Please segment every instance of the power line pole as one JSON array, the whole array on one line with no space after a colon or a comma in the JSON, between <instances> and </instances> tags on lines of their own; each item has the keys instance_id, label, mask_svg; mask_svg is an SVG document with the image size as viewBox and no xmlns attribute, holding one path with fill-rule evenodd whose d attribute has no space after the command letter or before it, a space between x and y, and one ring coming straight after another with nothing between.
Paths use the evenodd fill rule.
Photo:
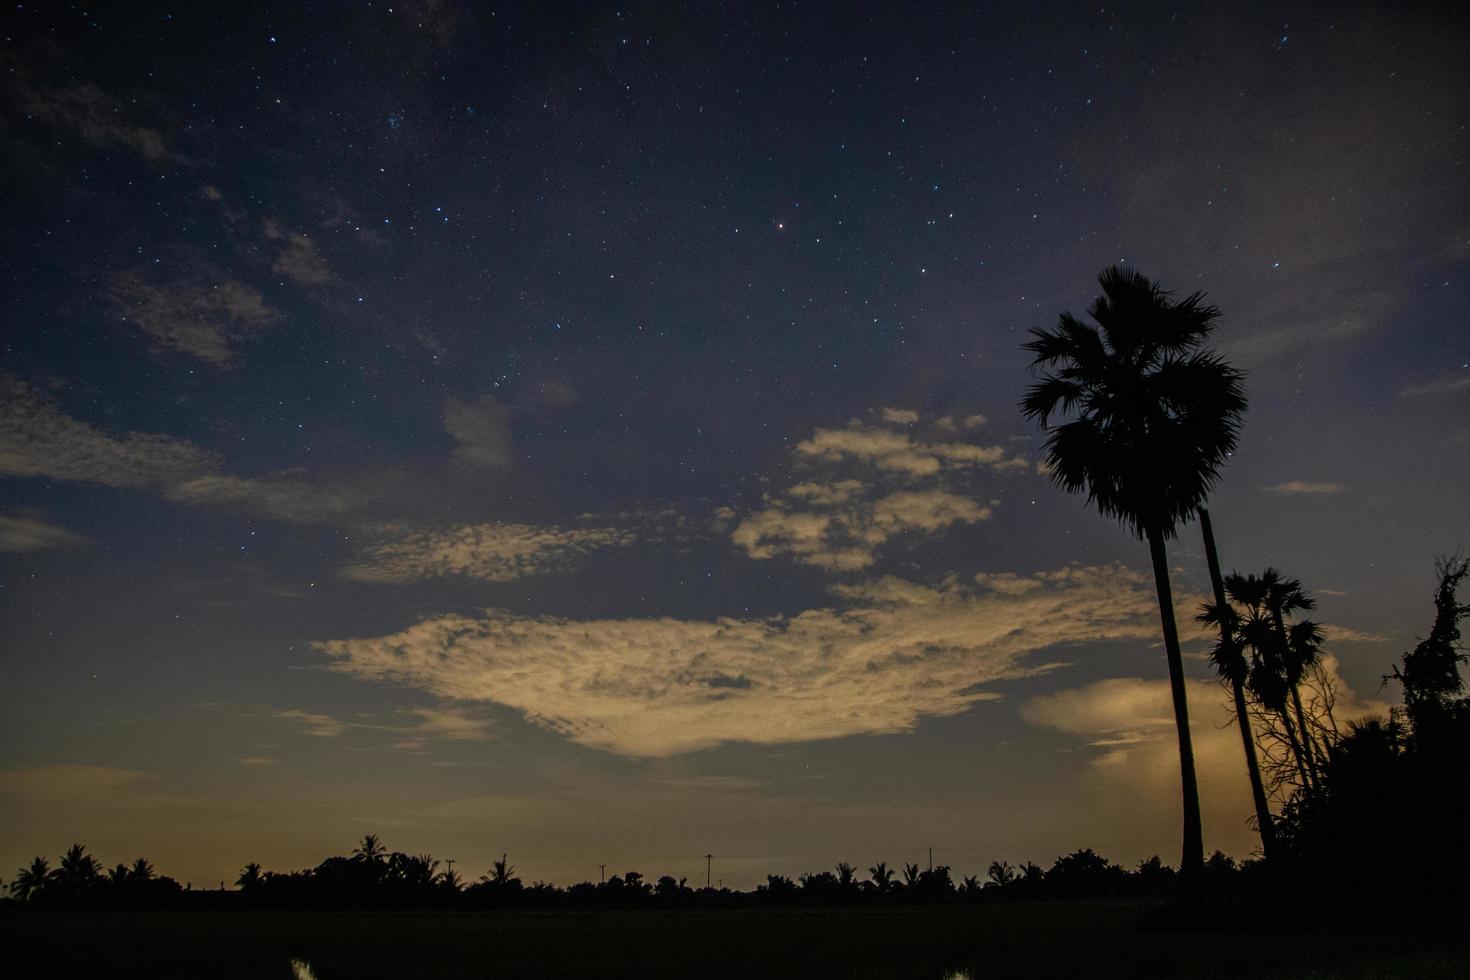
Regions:
<instances>
[{"instance_id":1,"label":"power line pole","mask_svg":"<svg viewBox=\"0 0 1470 980\"><path fill-rule=\"evenodd\" d=\"M712 854L707 853L706 857L707 861L707 875L706 888L709 889L711 881L711 870Z\"/></svg>"},{"instance_id":2,"label":"power line pole","mask_svg":"<svg viewBox=\"0 0 1470 980\"><path fill-rule=\"evenodd\" d=\"M931 873L933 869L933 849L931 845L928 849L928 869Z\"/></svg>"},{"instance_id":3,"label":"power line pole","mask_svg":"<svg viewBox=\"0 0 1470 980\"><path fill-rule=\"evenodd\" d=\"M605 870L606 864L599 864L600 874L600 884L605 884Z\"/></svg>"}]
</instances>

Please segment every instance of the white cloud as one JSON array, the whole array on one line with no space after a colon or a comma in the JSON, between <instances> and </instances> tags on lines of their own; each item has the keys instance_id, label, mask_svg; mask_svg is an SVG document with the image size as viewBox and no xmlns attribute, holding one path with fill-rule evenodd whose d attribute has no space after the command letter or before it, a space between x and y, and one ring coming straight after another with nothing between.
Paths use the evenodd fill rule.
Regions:
<instances>
[{"instance_id":1,"label":"white cloud","mask_svg":"<svg viewBox=\"0 0 1470 980\"><path fill-rule=\"evenodd\" d=\"M915 410L894 408L882 408L881 415L882 419L886 422L902 425L912 425L918 422L920 417L919 413Z\"/></svg>"},{"instance_id":2,"label":"white cloud","mask_svg":"<svg viewBox=\"0 0 1470 980\"><path fill-rule=\"evenodd\" d=\"M959 523L974 523L991 517L991 507L943 490L898 491L869 502L852 499L855 492L835 485L802 484L790 491L803 503L837 508L827 513L789 509L787 502L778 499L736 525L730 539L756 560L788 555L803 563L838 571L849 571L867 567L875 561L875 549L893 537L906 532L932 532Z\"/></svg>"},{"instance_id":3,"label":"white cloud","mask_svg":"<svg viewBox=\"0 0 1470 980\"><path fill-rule=\"evenodd\" d=\"M216 367L229 367L233 362L239 342L246 337L263 331L280 319L281 314L269 305L257 290L233 278L218 276L208 281L182 282L163 286L151 285L134 274L115 279L112 299L124 310L124 318L134 323L161 348L179 351Z\"/></svg>"},{"instance_id":4,"label":"white cloud","mask_svg":"<svg viewBox=\"0 0 1470 980\"><path fill-rule=\"evenodd\" d=\"M50 478L123 487L156 484L179 480L213 468L217 457L187 441L161 435L132 432L114 437L62 412L55 404L25 383L0 377L0 475Z\"/></svg>"},{"instance_id":5,"label":"white cloud","mask_svg":"<svg viewBox=\"0 0 1470 980\"><path fill-rule=\"evenodd\" d=\"M810 438L797 444L795 451L797 455L831 462L858 461L888 472L905 474L912 478L932 477L943 470L988 466L1001 470L1026 468L1030 465L1022 458L1009 456L1002 446L983 446L959 442L926 442L915 439L910 434L876 426L856 424L841 429L817 428ZM892 410L884 410L884 418L890 422L889 414Z\"/></svg>"},{"instance_id":6,"label":"white cloud","mask_svg":"<svg viewBox=\"0 0 1470 980\"><path fill-rule=\"evenodd\" d=\"M1022 717L1033 725L1072 735L1095 751L1090 761L1090 779L1103 807L1177 808L1179 791L1178 741L1168 680L1161 678L1114 678L1032 699L1021 708ZM1239 832L1252 810L1242 745L1229 689L1215 681L1187 680L1191 738L1207 832L1216 837L1238 837L1251 847L1250 837ZM1350 722L1388 714L1386 703L1357 695L1342 679L1338 659L1326 654L1321 663L1325 675L1339 692L1333 714L1343 732ZM1310 705L1315 695L1304 691L1304 698ZM1160 657L1160 675L1166 669Z\"/></svg>"},{"instance_id":7,"label":"white cloud","mask_svg":"<svg viewBox=\"0 0 1470 980\"><path fill-rule=\"evenodd\" d=\"M170 499L194 505L215 506L251 511L283 520L304 523L329 522L361 505L362 497L355 493L326 489L287 477L249 478L213 473L180 481L167 487L164 492Z\"/></svg>"},{"instance_id":8,"label":"white cloud","mask_svg":"<svg viewBox=\"0 0 1470 980\"><path fill-rule=\"evenodd\" d=\"M442 576L461 575L496 582L564 570L593 550L630 546L638 539L634 531L606 527L572 528L518 524L487 523L428 530L388 527L382 532L385 539L367 549L361 559L343 571L346 578L374 582L407 582Z\"/></svg>"},{"instance_id":9,"label":"white cloud","mask_svg":"<svg viewBox=\"0 0 1470 980\"><path fill-rule=\"evenodd\" d=\"M1345 488L1344 484L1327 482L1308 482L1295 480L1263 488L1268 492L1291 495L1302 494L1335 494L1343 492Z\"/></svg>"},{"instance_id":10,"label":"white cloud","mask_svg":"<svg viewBox=\"0 0 1470 980\"><path fill-rule=\"evenodd\" d=\"M950 582L934 588L890 578L836 590L846 608L809 610L790 618L700 621L668 619L577 621L492 610L480 618L452 615L430 619L390 636L319 642L335 669L358 678L406 684L454 701L499 703L520 711L530 721L582 744L631 756L669 756L732 741L779 743L911 730L922 718L958 714L977 701L999 697L983 685L1053 668L1034 656L1057 644L1152 639L1158 625L1151 581L1121 566L1071 568L1035 576L993 576L977 588Z\"/></svg>"},{"instance_id":11,"label":"white cloud","mask_svg":"<svg viewBox=\"0 0 1470 980\"><path fill-rule=\"evenodd\" d=\"M51 525L33 515L0 515L0 552L20 553L85 544L85 539L63 528Z\"/></svg>"}]
</instances>

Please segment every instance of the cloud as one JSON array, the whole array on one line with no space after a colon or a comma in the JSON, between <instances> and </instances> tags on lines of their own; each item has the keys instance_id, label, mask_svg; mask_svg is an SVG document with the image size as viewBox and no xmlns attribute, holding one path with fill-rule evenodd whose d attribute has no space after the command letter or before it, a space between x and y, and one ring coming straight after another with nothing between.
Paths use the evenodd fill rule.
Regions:
<instances>
[{"instance_id":1,"label":"cloud","mask_svg":"<svg viewBox=\"0 0 1470 980\"><path fill-rule=\"evenodd\" d=\"M364 502L359 494L337 490L325 490L290 477L245 478L222 473L220 457L188 441L163 435L129 432L115 437L65 413L50 399L23 382L0 376L0 476L48 478L118 487L151 488L178 502L243 509L285 520L304 522L331 521Z\"/></svg>"},{"instance_id":2,"label":"cloud","mask_svg":"<svg viewBox=\"0 0 1470 980\"><path fill-rule=\"evenodd\" d=\"M875 466L879 469L916 477L934 476L943 469L984 465L1002 469L1027 466L1026 461L1008 456L1003 448L998 446L985 447L966 443L919 442L907 434L875 426L856 425L840 429L818 428L810 438L797 444L796 454L832 462L855 460Z\"/></svg>"},{"instance_id":3,"label":"cloud","mask_svg":"<svg viewBox=\"0 0 1470 980\"><path fill-rule=\"evenodd\" d=\"M993 509L965 497L939 490L899 491L866 503L845 495L846 487L803 484L797 498L807 503L840 507L831 513L787 510L781 500L741 521L731 534L731 540L755 560L785 555L810 565L842 572L864 568L875 562L874 550L891 538L906 532L931 532L959 523L973 523L990 518Z\"/></svg>"},{"instance_id":4,"label":"cloud","mask_svg":"<svg viewBox=\"0 0 1470 980\"><path fill-rule=\"evenodd\" d=\"M1179 790L1178 741L1168 680L1127 677L1110 679L1033 698L1020 708L1022 717L1030 724L1074 736L1094 751L1089 761L1090 776L1100 797L1111 803L1123 799L1146 800L1151 805L1177 806ZM1244 755L1230 691L1217 681L1187 680L1191 737L1207 828L1240 827L1252 812ZM1324 675L1338 692L1333 714L1344 732L1349 723L1389 713L1385 702L1359 696L1342 680L1338 658L1325 654L1321 664ZM1303 692L1309 706L1315 695Z\"/></svg>"},{"instance_id":5,"label":"cloud","mask_svg":"<svg viewBox=\"0 0 1470 980\"><path fill-rule=\"evenodd\" d=\"M272 264L272 269L302 287L320 287L332 281L334 276L311 238L305 234L293 233L286 238L286 243Z\"/></svg>"},{"instance_id":6,"label":"cloud","mask_svg":"<svg viewBox=\"0 0 1470 980\"><path fill-rule=\"evenodd\" d=\"M1470 377L1458 376L1449 376L1426 382L1422 384L1408 387L1398 393L1398 397L1430 397L1448 394L1461 391L1470 390Z\"/></svg>"},{"instance_id":7,"label":"cloud","mask_svg":"<svg viewBox=\"0 0 1470 980\"><path fill-rule=\"evenodd\" d=\"M885 408L877 414L884 422L903 426L905 432L855 420L843 429L820 428L793 449L793 462L798 472L825 471L825 479L802 479L780 495L766 495L763 508L740 519L730 533L731 540L754 560L786 556L808 565L846 573L868 567L877 560L877 549L895 536L913 532L932 533L957 524L970 524L989 519L997 502L983 503L955 491L954 484L970 479L982 468L998 471L1030 468L1024 458L1008 456L1002 447L951 441L923 441L910 431L921 424L921 415L914 410ZM951 416L932 424L942 430L959 431ZM863 478L846 475L855 471Z\"/></svg>"},{"instance_id":8,"label":"cloud","mask_svg":"<svg viewBox=\"0 0 1470 980\"><path fill-rule=\"evenodd\" d=\"M183 480L165 488L164 493L170 499L198 506L214 506L250 511L283 520L301 523L331 522L362 505L365 498L359 493L323 488L287 477L247 478L218 473L212 473Z\"/></svg>"},{"instance_id":9,"label":"cloud","mask_svg":"<svg viewBox=\"0 0 1470 980\"><path fill-rule=\"evenodd\" d=\"M48 524L36 516L26 515L15 516L0 514L0 552L21 553L72 546L85 543L85 539L65 529Z\"/></svg>"},{"instance_id":10,"label":"cloud","mask_svg":"<svg viewBox=\"0 0 1470 980\"><path fill-rule=\"evenodd\" d=\"M1057 645L1152 639L1158 626L1151 580L1119 566L1077 567L1032 576L996 575L973 587L952 581L934 587L888 578L833 590L845 608L812 609L790 618L693 621L667 618L578 621L492 610L477 618L455 615L431 618L390 636L314 643L335 670L365 680L404 684L456 702L493 702L516 709L528 720L586 746L631 756L670 756L733 741L769 744L911 730L922 718L959 714L976 702L1000 696L984 685L1043 672L1056 666L1035 656Z\"/></svg>"},{"instance_id":11,"label":"cloud","mask_svg":"<svg viewBox=\"0 0 1470 980\"><path fill-rule=\"evenodd\" d=\"M285 709L272 712L272 716L299 724L308 735L323 738L334 738L344 733L352 726L348 723L326 714L309 712L301 709Z\"/></svg>"},{"instance_id":12,"label":"cloud","mask_svg":"<svg viewBox=\"0 0 1470 980\"><path fill-rule=\"evenodd\" d=\"M0 475L50 478L122 487L135 487L184 480L218 465L216 456L189 442L168 436L131 432L114 437L62 412L51 400L23 382L0 377Z\"/></svg>"},{"instance_id":13,"label":"cloud","mask_svg":"<svg viewBox=\"0 0 1470 980\"><path fill-rule=\"evenodd\" d=\"M123 310L125 320L130 320L152 339L157 347L181 352L213 366L222 368L232 365L240 340L268 329L282 316L253 288L229 277L215 276L205 281L189 281L160 286L146 283L134 273L114 279L112 298Z\"/></svg>"},{"instance_id":14,"label":"cloud","mask_svg":"<svg viewBox=\"0 0 1470 980\"><path fill-rule=\"evenodd\" d=\"M18 769L0 770L0 798L24 808L64 806L82 806L126 798L141 785L155 778L153 773L130 769L85 765L48 765Z\"/></svg>"},{"instance_id":15,"label":"cloud","mask_svg":"<svg viewBox=\"0 0 1470 980\"><path fill-rule=\"evenodd\" d=\"M367 548L362 558L344 570L343 576L357 581L399 583L457 574L495 583L566 570L591 551L629 546L638 539L634 531L606 527L586 528L489 523L430 530L413 530L395 527L382 529L386 539Z\"/></svg>"},{"instance_id":16,"label":"cloud","mask_svg":"<svg viewBox=\"0 0 1470 980\"><path fill-rule=\"evenodd\" d=\"M1279 494L1335 494L1343 492L1346 488L1343 484L1327 482L1307 482L1294 480L1280 484L1263 488L1267 492Z\"/></svg>"},{"instance_id":17,"label":"cloud","mask_svg":"<svg viewBox=\"0 0 1470 980\"><path fill-rule=\"evenodd\" d=\"M162 165L184 159L169 151L163 136L157 129L139 124L128 103L90 82L56 85L44 83L19 59L10 58L4 63L9 70L10 97L23 113L55 129L70 133L92 146L102 148L124 145L151 163Z\"/></svg>"},{"instance_id":18,"label":"cloud","mask_svg":"<svg viewBox=\"0 0 1470 980\"><path fill-rule=\"evenodd\" d=\"M472 402L451 397L445 404L444 427L458 444L454 452L455 458L470 465L482 467L504 467L510 465L512 436L509 410L490 395L483 395Z\"/></svg>"}]
</instances>

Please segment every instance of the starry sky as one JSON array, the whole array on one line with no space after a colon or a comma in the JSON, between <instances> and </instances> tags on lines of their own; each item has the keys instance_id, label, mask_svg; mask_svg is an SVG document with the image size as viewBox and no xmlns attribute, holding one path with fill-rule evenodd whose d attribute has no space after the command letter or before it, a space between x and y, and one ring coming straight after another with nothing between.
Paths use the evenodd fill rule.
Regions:
<instances>
[{"instance_id":1,"label":"starry sky","mask_svg":"<svg viewBox=\"0 0 1470 980\"><path fill-rule=\"evenodd\" d=\"M1091 302L1099 269L1120 262L1222 307L1215 345L1248 375L1251 411L1211 506L1226 570L1279 566L1317 594L1344 718L1387 709L1382 674L1431 622L1434 556L1470 543L1470 329L1470 30L1450 5L926 5L855 12L823 4L488 5L425 1L315 4L16 3L0 14L0 284L0 875L80 839L110 863L143 855L182 880L213 886L251 859L280 870L311 865L374 831L391 847L453 859L472 878L504 851L523 877L567 883L631 868L698 879L707 852L727 885L852 862L937 860L964 874L1090 846L1119 861L1178 856L1177 762L1147 549L1039 471L1040 433L1020 417L1026 331ZM1240 747L1196 630L1185 628L1207 845L1244 858L1254 847ZM1170 553L1181 622L1208 587L1197 527L1187 525Z\"/></svg>"}]
</instances>

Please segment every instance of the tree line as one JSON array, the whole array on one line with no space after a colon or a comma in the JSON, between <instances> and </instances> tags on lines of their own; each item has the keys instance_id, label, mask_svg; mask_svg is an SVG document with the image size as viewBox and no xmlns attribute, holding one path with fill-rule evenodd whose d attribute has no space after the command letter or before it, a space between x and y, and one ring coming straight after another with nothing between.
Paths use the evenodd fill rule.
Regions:
<instances>
[{"instance_id":1,"label":"tree line","mask_svg":"<svg viewBox=\"0 0 1470 980\"><path fill-rule=\"evenodd\" d=\"M11 901L36 909L100 909L141 908L265 910L349 909L517 909L835 907L1116 898L1163 899L1174 893L1177 873L1156 856L1127 869L1086 848L1058 857L1048 869L1034 863L991 862L986 875L956 878L950 866L874 863L864 874L851 862L791 877L774 873L750 891L690 885L686 878L647 878L636 870L562 888L546 882L525 883L505 856L471 882L430 855L388 851L376 835L368 834L349 855L329 857L313 868L285 872L267 871L254 861L244 866L231 889L195 890L157 873L145 859L107 871L79 844L71 846L55 869L39 856L10 883ZM1259 861L1240 864L1218 851L1204 865L1215 894L1244 894L1259 887Z\"/></svg>"}]
</instances>

